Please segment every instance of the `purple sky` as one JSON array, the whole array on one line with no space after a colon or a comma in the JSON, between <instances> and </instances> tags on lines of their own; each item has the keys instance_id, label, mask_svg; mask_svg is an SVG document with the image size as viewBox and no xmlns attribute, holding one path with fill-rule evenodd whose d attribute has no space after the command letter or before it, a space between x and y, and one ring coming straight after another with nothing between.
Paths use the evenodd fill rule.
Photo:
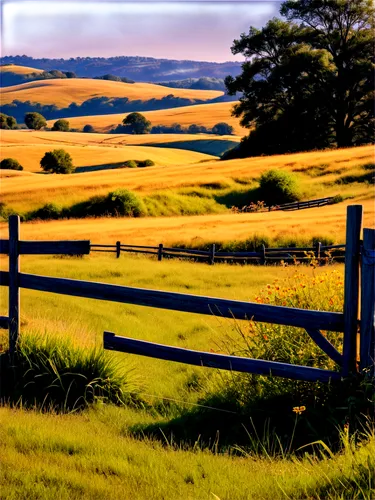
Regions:
<instances>
[{"instance_id":1,"label":"purple sky","mask_svg":"<svg viewBox=\"0 0 375 500\"><path fill-rule=\"evenodd\" d=\"M65 58L81 56L99 56L106 57L124 55L133 56L137 55L161 58L218 61L241 60L241 57L234 57L230 50L233 40L243 32L247 32L250 25L261 27L271 18L278 15L280 2L264 0L254 1L175 1L159 2L148 0L128 2L118 0L106 1L83 0L79 1L51 0L0 0L2 7L2 44L1 55L20 55L24 54L35 57Z\"/></svg>"}]
</instances>

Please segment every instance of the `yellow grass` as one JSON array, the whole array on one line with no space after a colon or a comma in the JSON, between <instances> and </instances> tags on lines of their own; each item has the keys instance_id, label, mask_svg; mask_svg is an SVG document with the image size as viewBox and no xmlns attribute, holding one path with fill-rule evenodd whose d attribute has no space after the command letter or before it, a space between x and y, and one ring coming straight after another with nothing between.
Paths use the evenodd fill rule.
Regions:
<instances>
[{"instance_id":1,"label":"yellow grass","mask_svg":"<svg viewBox=\"0 0 375 500\"><path fill-rule=\"evenodd\" d=\"M33 73L41 73L45 70L30 67L22 66L11 64L7 65L1 65L0 68L0 72L10 72L19 75L27 75Z\"/></svg>"},{"instance_id":2,"label":"yellow grass","mask_svg":"<svg viewBox=\"0 0 375 500\"><path fill-rule=\"evenodd\" d=\"M126 83L103 80L73 78L75 79L59 79L36 81L8 87L2 89L1 96L1 104L8 104L17 99L23 102L28 101L35 103L40 103L44 105L53 104L60 108L66 107L73 102L79 104L91 98L104 96L110 98L117 98L128 97L131 101L139 99L143 101L154 98L159 99L168 95L172 94L177 97L192 99L210 100L224 94L220 91L185 89L173 89L166 87L153 84L143 83L128 84Z\"/></svg>"},{"instance_id":3,"label":"yellow grass","mask_svg":"<svg viewBox=\"0 0 375 500\"><path fill-rule=\"evenodd\" d=\"M88 219L25 223L22 226L22 237L26 239L88 239L96 243L113 243L118 240L130 244L147 244L152 245L161 243L168 244L176 242L191 242L244 240L256 234L269 236L274 238L295 236L301 238L315 236L330 236L338 243L345 242L346 206L354 202L349 200L340 204L292 212L252 213L248 214L227 214L196 216L153 218L114 218ZM364 227L374 227L375 208L372 200L358 200L364 207ZM2 237L6 237L7 231L7 223L0 223L0 230Z\"/></svg>"},{"instance_id":4,"label":"yellow grass","mask_svg":"<svg viewBox=\"0 0 375 500\"><path fill-rule=\"evenodd\" d=\"M358 170L359 166L374 161L372 146L313 152L250 158L226 161L213 160L201 163L194 162L194 157L202 159L205 155L188 151L147 147L104 148L103 146L63 146L71 154L77 165L94 165L130 159L144 159L135 157L135 153L143 151L146 157L156 160L164 166L141 169L125 169L91 172L67 175L55 175L26 174L2 178L2 200L13 208L22 211L39 206L44 203L55 202L63 205L83 200L93 195L105 194L112 189L125 188L144 194L148 194L158 190L178 189L216 182L233 183L233 178L258 178L265 170L273 168L296 172L303 188L305 198L326 196L340 194L349 194L357 199L373 199L373 190L365 183L357 184L335 185L334 180L344 173L349 174ZM35 163L37 158L41 157L46 148L42 145L18 147L6 146L7 156L14 152L26 168L29 161ZM307 175L315 167L324 168L324 176L313 177ZM4 171L2 175L7 176L10 171ZM50 150L56 146L52 142Z\"/></svg>"},{"instance_id":5,"label":"yellow grass","mask_svg":"<svg viewBox=\"0 0 375 500\"><path fill-rule=\"evenodd\" d=\"M163 110L149 111L141 113L154 125L160 125L169 126L175 123L180 123L183 127L187 127L192 124L202 125L211 128L218 122L225 122L231 125L234 129L234 133L242 136L248 133L248 130L239 125L239 119L231 116L231 111L235 102L225 102L223 103L217 103L188 106ZM91 124L97 132L106 132L114 126L119 125L127 114L119 114L103 115L87 116L68 118L71 127L81 129L87 124ZM50 120L47 125L52 126L54 120ZM170 93L174 93L174 89L169 89Z\"/></svg>"}]
</instances>

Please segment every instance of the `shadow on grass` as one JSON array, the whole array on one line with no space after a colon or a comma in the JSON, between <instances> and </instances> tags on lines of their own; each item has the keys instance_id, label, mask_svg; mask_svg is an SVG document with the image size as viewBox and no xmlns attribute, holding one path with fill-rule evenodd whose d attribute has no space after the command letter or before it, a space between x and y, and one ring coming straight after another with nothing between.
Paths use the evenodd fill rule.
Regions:
<instances>
[{"instance_id":1,"label":"shadow on grass","mask_svg":"<svg viewBox=\"0 0 375 500\"><path fill-rule=\"evenodd\" d=\"M102 170L108 170L122 168L129 168L124 165L125 161L124 159L124 161L112 163L95 165L78 167L76 168L74 173L78 173L91 172Z\"/></svg>"}]
</instances>

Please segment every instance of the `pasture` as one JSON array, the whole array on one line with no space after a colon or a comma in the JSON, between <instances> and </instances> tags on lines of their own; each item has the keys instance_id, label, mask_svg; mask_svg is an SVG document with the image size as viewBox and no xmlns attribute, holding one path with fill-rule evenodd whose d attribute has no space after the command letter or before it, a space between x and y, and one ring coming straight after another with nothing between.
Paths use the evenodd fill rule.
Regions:
<instances>
[{"instance_id":1,"label":"pasture","mask_svg":"<svg viewBox=\"0 0 375 500\"><path fill-rule=\"evenodd\" d=\"M10 104L13 100L18 100L23 102L28 101L45 105L54 105L60 108L64 108L68 106L72 103L81 104L86 100L98 97L118 98L127 97L130 101L139 100L143 101L153 99L161 99L171 94L179 98L209 100L222 96L223 92L218 91L187 89L173 89L154 84L142 83L137 83L131 84L106 80L74 78L75 79L56 79L39 81L35 81L3 88L1 94L1 105Z\"/></svg>"},{"instance_id":2,"label":"pasture","mask_svg":"<svg viewBox=\"0 0 375 500\"><path fill-rule=\"evenodd\" d=\"M177 123L185 127L195 124L211 128L218 122L225 122L232 126L236 135L245 135L248 131L240 125L238 119L231 115L231 111L235 102L224 102L218 103L201 104L161 110L147 111L141 113L154 125L159 125L170 126ZM97 132L108 132L112 127L119 125L127 114L122 114L99 115L75 117L69 118L71 127L81 129L87 124L91 124ZM53 120L49 120L47 125L52 126ZM171 94L176 89L169 89Z\"/></svg>"}]
</instances>

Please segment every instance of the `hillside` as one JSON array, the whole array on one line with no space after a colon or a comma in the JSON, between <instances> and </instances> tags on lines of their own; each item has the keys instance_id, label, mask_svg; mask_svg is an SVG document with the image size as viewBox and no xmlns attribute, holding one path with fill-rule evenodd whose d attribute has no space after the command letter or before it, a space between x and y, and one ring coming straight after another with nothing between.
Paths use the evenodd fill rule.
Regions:
<instances>
[{"instance_id":1,"label":"hillside","mask_svg":"<svg viewBox=\"0 0 375 500\"><path fill-rule=\"evenodd\" d=\"M56 147L65 147L65 145L76 146L98 146L118 148L118 146L150 146L172 148L200 152L210 155L219 156L228 149L236 146L240 140L240 136L220 136L209 134L146 134L142 135L126 134L112 134L57 132L48 132L25 130L4 130L2 134L2 142L3 146L2 157L15 157L25 162L25 168L29 171L39 171L39 167L35 170L29 163L25 155L24 147L29 145L52 144Z\"/></svg>"},{"instance_id":2,"label":"hillside","mask_svg":"<svg viewBox=\"0 0 375 500\"><path fill-rule=\"evenodd\" d=\"M0 65L0 76L4 73L12 73L12 74L25 76L34 73L42 73L44 70L31 67L12 64L2 64L4 65Z\"/></svg>"},{"instance_id":3,"label":"hillside","mask_svg":"<svg viewBox=\"0 0 375 500\"><path fill-rule=\"evenodd\" d=\"M54 105L61 109L68 106L73 102L79 105L83 103L84 101L98 97L117 98L127 98L131 101L136 100L140 100L144 101L152 99L160 99L172 94L176 97L188 99L210 100L221 96L223 93L219 91L186 89L171 89L163 86L144 83L140 83L130 84L105 80L74 78L76 79L63 79L47 80L30 82L19 85L3 88L1 92L1 105L9 104L16 100L24 102L39 103L43 105Z\"/></svg>"},{"instance_id":4,"label":"hillside","mask_svg":"<svg viewBox=\"0 0 375 500\"><path fill-rule=\"evenodd\" d=\"M156 82L189 78L209 77L224 78L230 74L234 76L240 73L241 63L237 62L230 62L220 63L201 61L158 59L150 57L122 56L106 58L102 57L82 57L66 59L51 59L45 58L39 59L26 56L6 56L2 58L2 64L9 63L25 66L35 66L44 70L57 69L63 71L74 71L78 76L85 77L94 77L100 74L110 73L122 77L128 77L140 81L151 81Z\"/></svg>"},{"instance_id":5,"label":"hillside","mask_svg":"<svg viewBox=\"0 0 375 500\"><path fill-rule=\"evenodd\" d=\"M162 125L169 126L177 123L185 127L193 124L202 125L208 128L212 127L219 122L225 122L231 125L234 129L234 133L241 136L247 134L248 130L239 125L239 119L231 115L231 111L235 102L222 102L216 103L202 104L180 108L176 108L142 112L153 125ZM68 119L72 128L82 129L87 124L91 124L97 132L107 132L112 128L120 124L126 115L122 113L118 114L73 117ZM47 126L52 126L54 121L50 120Z\"/></svg>"}]
</instances>

